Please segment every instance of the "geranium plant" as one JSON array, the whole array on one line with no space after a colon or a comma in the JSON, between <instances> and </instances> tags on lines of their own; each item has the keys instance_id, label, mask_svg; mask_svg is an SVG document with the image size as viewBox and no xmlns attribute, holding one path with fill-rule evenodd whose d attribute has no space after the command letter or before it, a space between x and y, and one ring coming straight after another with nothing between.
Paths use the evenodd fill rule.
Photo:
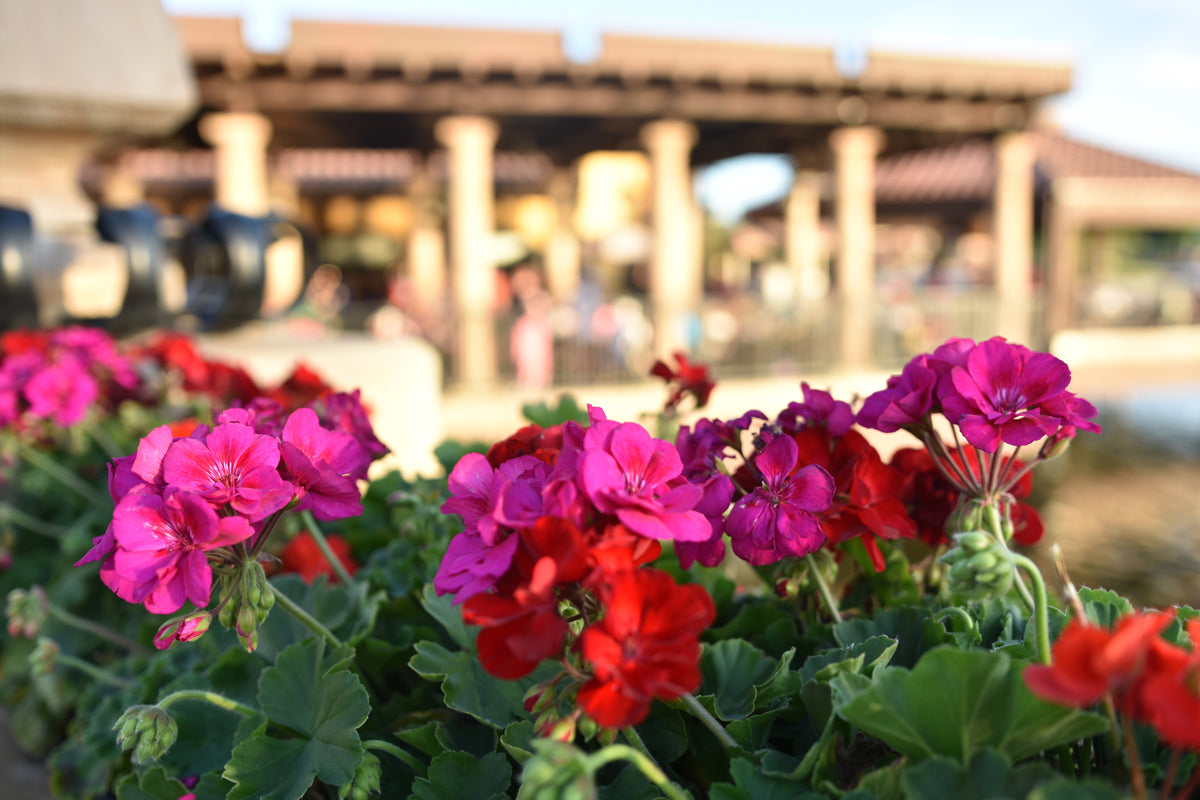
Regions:
<instances>
[{"instance_id":1,"label":"geranium plant","mask_svg":"<svg viewBox=\"0 0 1200 800\"><path fill-rule=\"evenodd\" d=\"M1060 455L1079 432L1099 433L1094 406L1069 391L1070 371L1060 359L997 338L978 343L958 338L913 359L880 390L854 405L808 385L774 417L754 408L734 419L698 418L714 388L705 368L681 356L652 370L668 384L664 409L651 420L610 420L598 406L530 407L535 423L488 447L455 455L443 481L364 476L380 448L355 397L323 389L290 399L240 396L188 431L156 426L108 467L112 514L80 562L121 600L170 617L143 640L136 629L112 632L102 643L44 635L52 619L44 591L10 594L9 633L44 638L28 655L38 681L81 676L78 702L95 710L75 720L50 762L62 793L74 796L179 797L620 798L1028 798L1189 797L1200 781L1200 622L1191 608L1141 612L1110 591L1073 588L1063 566L1054 592L1022 548L1042 538L1042 521L1027 500L1036 466ZM903 441L885 457L875 445L886 435ZM303 577L277 573L278 555Z\"/></svg>"}]
</instances>

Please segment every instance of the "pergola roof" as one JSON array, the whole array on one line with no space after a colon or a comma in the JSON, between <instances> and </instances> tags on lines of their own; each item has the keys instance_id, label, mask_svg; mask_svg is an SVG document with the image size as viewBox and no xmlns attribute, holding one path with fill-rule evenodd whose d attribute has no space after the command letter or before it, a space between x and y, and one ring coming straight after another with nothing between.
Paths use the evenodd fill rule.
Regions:
<instances>
[{"instance_id":1,"label":"pergola roof","mask_svg":"<svg viewBox=\"0 0 1200 800\"><path fill-rule=\"evenodd\" d=\"M585 63L569 60L558 32L466 29L374 24L294 21L287 49L275 54L253 53L242 40L239 21L232 18L176 18L180 36L193 61L204 105L210 109L258 110L271 117L278 146L371 147L437 149L432 133L433 121L447 114L485 114L500 122L500 149L541 151L560 164L597 149L639 149L638 130L648 120L670 116L692 121L700 130L692 161L698 164L748 152L788 152L804 163L825 164L828 132L843 124L872 124L885 130L889 154L1024 126L1039 100L1070 88L1070 68L1064 65L933 58L870 51L861 74L847 76L838 69L833 48L604 34L597 57Z\"/></svg>"}]
</instances>

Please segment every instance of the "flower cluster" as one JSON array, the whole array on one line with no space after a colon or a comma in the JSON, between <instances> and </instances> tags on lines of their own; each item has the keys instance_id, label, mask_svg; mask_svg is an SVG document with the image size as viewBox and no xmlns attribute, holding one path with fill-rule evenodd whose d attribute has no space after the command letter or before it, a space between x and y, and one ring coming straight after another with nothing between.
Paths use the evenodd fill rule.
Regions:
<instances>
[{"instance_id":1,"label":"flower cluster","mask_svg":"<svg viewBox=\"0 0 1200 800\"><path fill-rule=\"evenodd\" d=\"M571 422L552 430L526 429L492 449L492 460L481 454L464 455L449 476L450 496L442 511L461 515L466 528L452 539L433 583L439 594L454 594L466 621L482 627L477 640L481 663L490 673L507 679L526 676L545 658L573 658L580 706L602 727L619 728L644 720L653 697L672 699L698 687L699 635L716 616L712 601L702 587L677 584L668 573L641 566L661 554L660 541L699 542L712 536L711 522L696 508L705 492L686 478L678 452L667 442L653 438L639 424L610 422L599 408L589 408L590 427Z\"/></svg>"},{"instance_id":2,"label":"flower cluster","mask_svg":"<svg viewBox=\"0 0 1200 800\"><path fill-rule=\"evenodd\" d=\"M1191 649L1167 641L1162 635L1175 619L1174 611L1150 611L1123 615L1112 631L1077 618L1067 624L1052 649L1052 665L1029 665L1023 675L1030 690L1041 698L1067 707L1087 708L1110 695L1118 712L1128 719L1153 725L1162 740L1176 747L1200 750L1200 628L1200 619L1189 619L1185 625Z\"/></svg>"},{"instance_id":3,"label":"flower cluster","mask_svg":"<svg viewBox=\"0 0 1200 800\"><path fill-rule=\"evenodd\" d=\"M109 407L135 394L141 382L133 363L119 353L112 339L105 332L82 327L69 327L47 331L11 331L0 335L0 428L35 421L47 420L60 427L70 427L80 422L91 408L98 404Z\"/></svg>"},{"instance_id":4,"label":"flower cluster","mask_svg":"<svg viewBox=\"0 0 1200 800\"><path fill-rule=\"evenodd\" d=\"M227 409L217 415L213 426L200 425L183 437L163 424L142 439L135 454L116 459L109 466L109 487L115 506L112 522L76 566L102 560L100 575L105 584L123 600L142 604L153 613L174 613L188 600L199 609L208 605L212 591L214 564L240 574L243 564L254 560L284 509L309 510L316 519L327 520L355 516L363 512L357 481L364 479L373 456L358 442L375 439L363 415L342 413L323 417L307 406L288 413L278 401L258 397L246 407ZM325 408L353 407L355 399L326 396ZM193 624L183 634L166 637L172 641L186 637Z\"/></svg>"}]
</instances>

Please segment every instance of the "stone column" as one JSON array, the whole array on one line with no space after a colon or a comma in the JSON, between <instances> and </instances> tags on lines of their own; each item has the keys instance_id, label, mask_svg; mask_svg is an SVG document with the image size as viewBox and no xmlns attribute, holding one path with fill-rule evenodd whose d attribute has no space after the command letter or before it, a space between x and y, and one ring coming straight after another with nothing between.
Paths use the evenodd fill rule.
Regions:
<instances>
[{"instance_id":1,"label":"stone column","mask_svg":"<svg viewBox=\"0 0 1200 800\"><path fill-rule=\"evenodd\" d=\"M493 314L496 288L496 276L489 249L494 226L493 151L499 128L491 119L473 116L453 116L439 120L434 133L448 151L450 253L457 334L457 379L464 385L484 386L496 383L496 346Z\"/></svg>"},{"instance_id":2,"label":"stone column","mask_svg":"<svg viewBox=\"0 0 1200 800\"><path fill-rule=\"evenodd\" d=\"M261 216L270 212L270 197L267 166L267 147L271 134L271 123L262 115L245 112L220 112L206 115L200 122L199 130L203 138L214 146L216 162L215 201L229 211L250 216Z\"/></svg>"},{"instance_id":3,"label":"stone column","mask_svg":"<svg viewBox=\"0 0 1200 800\"><path fill-rule=\"evenodd\" d=\"M841 361L844 368L863 368L871 363L874 327L875 251L874 167L876 155L885 142L879 129L855 126L842 128L833 132L829 141L835 157L836 189L836 215L838 239L837 275L836 280L841 318Z\"/></svg>"},{"instance_id":4,"label":"stone column","mask_svg":"<svg viewBox=\"0 0 1200 800\"><path fill-rule=\"evenodd\" d=\"M1083 225L1080 216L1072 207L1073 195L1078 191L1075 181L1080 179L1063 178L1052 183L1044 214L1043 228L1045 235L1044 257L1046 281L1045 304L1045 335L1047 344L1057 334L1072 327L1076 322L1077 284L1076 276L1080 262L1080 241Z\"/></svg>"},{"instance_id":5,"label":"stone column","mask_svg":"<svg viewBox=\"0 0 1200 800\"><path fill-rule=\"evenodd\" d=\"M1029 133L1015 132L1000 135L994 143L996 168L992 216L993 236L995 247L995 283L997 306L996 332L1014 342L1029 344L1031 332L1033 217L1034 190L1033 179L1034 153Z\"/></svg>"},{"instance_id":6,"label":"stone column","mask_svg":"<svg viewBox=\"0 0 1200 800\"><path fill-rule=\"evenodd\" d=\"M657 120L642 127L641 139L650 156L652 183L652 214L654 234L650 282L657 356L665 357L675 350L689 350L687 331L688 317L698 313L703 293L703 276L693 237L695 232L690 165L690 152L698 134L693 124L680 120Z\"/></svg>"},{"instance_id":7,"label":"stone column","mask_svg":"<svg viewBox=\"0 0 1200 800\"><path fill-rule=\"evenodd\" d=\"M445 245L442 229L443 215L435 186L427 171L423 169L414 176L408 187L408 194L414 210L414 222L409 237L407 250L408 270L416 298L422 309L432 310L441 314L446 292Z\"/></svg>"},{"instance_id":8,"label":"stone column","mask_svg":"<svg viewBox=\"0 0 1200 800\"><path fill-rule=\"evenodd\" d=\"M557 168L547 188L547 193L554 205L556 216L554 226L546 245L545 261L547 284L551 295L557 303L569 303L574 299L580 283L581 257L581 247L573 226L575 203L575 180L574 170L567 168Z\"/></svg>"},{"instance_id":9,"label":"stone column","mask_svg":"<svg viewBox=\"0 0 1200 800\"><path fill-rule=\"evenodd\" d=\"M824 295L828 287L828 278L821 263L820 220L820 174L810 170L798 170L785 206L785 249L787 262L791 271L798 298L805 300L815 300Z\"/></svg>"}]
</instances>

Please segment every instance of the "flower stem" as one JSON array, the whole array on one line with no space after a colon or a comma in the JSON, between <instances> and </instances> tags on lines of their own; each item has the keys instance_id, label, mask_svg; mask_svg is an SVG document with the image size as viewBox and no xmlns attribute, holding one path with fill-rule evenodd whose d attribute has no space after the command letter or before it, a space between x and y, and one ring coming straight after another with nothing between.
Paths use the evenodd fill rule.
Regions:
<instances>
[{"instance_id":1,"label":"flower stem","mask_svg":"<svg viewBox=\"0 0 1200 800\"><path fill-rule=\"evenodd\" d=\"M353 581L341 560L332 551L324 534L320 529L310 511L306 510L301 512L300 516L306 528L313 538L325 558L329 563L341 583L346 586L351 585Z\"/></svg>"},{"instance_id":2,"label":"flower stem","mask_svg":"<svg viewBox=\"0 0 1200 800\"><path fill-rule=\"evenodd\" d=\"M426 774L426 768L417 758L403 749L391 743L382 740L374 739L363 742L364 749L372 749L387 753L408 765L417 774L423 776Z\"/></svg>"},{"instance_id":3,"label":"flower stem","mask_svg":"<svg viewBox=\"0 0 1200 800\"><path fill-rule=\"evenodd\" d=\"M1012 558L1015 565L1021 568L1029 575L1034 590L1034 616L1036 628L1037 654L1040 662L1047 665L1051 664L1051 649L1049 635L1047 594L1044 581L1036 565L1029 559L1022 555L1013 553Z\"/></svg>"},{"instance_id":4,"label":"flower stem","mask_svg":"<svg viewBox=\"0 0 1200 800\"><path fill-rule=\"evenodd\" d=\"M966 622L968 633L976 630L977 626L973 617L962 608L955 606L949 606L941 610L934 615L934 620L939 621L948 616L953 616Z\"/></svg>"},{"instance_id":5,"label":"flower stem","mask_svg":"<svg viewBox=\"0 0 1200 800\"><path fill-rule=\"evenodd\" d=\"M100 507L111 505L111 500L88 483L63 467L47 455L23 442L17 441L17 450L19 455L31 465L41 470L72 490L89 502Z\"/></svg>"},{"instance_id":6,"label":"flower stem","mask_svg":"<svg viewBox=\"0 0 1200 800\"><path fill-rule=\"evenodd\" d=\"M6 521L31 532L57 539L63 538L67 533L66 528L37 518L7 502L0 502L0 521Z\"/></svg>"},{"instance_id":7,"label":"flower stem","mask_svg":"<svg viewBox=\"0 0 1200 800\"><path fill-rule=\"evenodd\" d=\"M691 693L685 693L680 697L691 713L703 723L726 748L735 748L740 746L719 721L715 719Z\"/></svg>"},{"instance_id":8,"label":"flower stem","mask_svg":"<svg viewBox=\"0 0 1200 800\"><path fill-rule=\"evenodd\" d=\"M1175 781L1177 773L1183 754L1182 747L1172 747L1172 753L1164 779L1161 787L1160 800L1169 800L1170 794L1170 790Z\"/></svg>"},{"instance_id":9,"label":"flower stem","mask_svg":"<svg viewBox=\"0 0 1200 800\"><path fill-rule=\"evenodd\" d=\"M626 760L634 764L646 777L652 781L669 800L689 800L688 796L670 780L657 764L643 753L631 746L617 743L608 746L588 757L588 769L593 774L606 764L618 760Z\"/></svg>"},{"instance_id":10,"label":"flower stem","mask_svg":"<svg viewBox=\"0 0 1200 800\"><path fill-rule=\"evenodd\" d=\"M1121 725L1126 753L1130 771L1131 787L1136 800L1146 800L1146 787L1145 778L1129 714L1121 713Z\"/></svg>"},{"instance_id":11,"label":"flower stem","mask_svg":"<svg viewBox=\"0 0 1200 800\"><path fill-rule=\"evenodd\" d=\"M55 664L76 669L96 680L121 689L128 689L131 685L129 681L121 678L104 669L98 667L74 656L59 653L54 657Z\"/></svg>"},{"instance_id":12,"label":"flower stem","mask_svg":"<svg viewBox=\"0 0 1200 800\"><path fill-rule=\"evenodd\" d=\"M195 689L196 690L182 690L174 692L159 700L156 704L159 708L165 710L168 706L183 700L196 700L206 702L225 710L237 713L251 719L259 714L257 710L240 702L211 691Z\"/></svg>"},{"instance_id":13,"label":"flower stem","mask_svg":"<svg viewBox=\"0 0 1200 800\"><path fill-rule=\"evenodd\" d=\"M841 623L843 620L836 601L832 594L828 585L825 581L813 556L810 554L804 557L807 565L824 603L834 619L835 623Z\"/></svg>"},{"instance_id":14,"label":"flower stem","mask_svg":"<svg viewBox=\"0 0 1200 800\"><path fill-rule=\"evenodd\" d=\"M343 644L339 639L315 618L298 605L272 584L268 582L268 586L274 594L277 602L303 625L333 647L338 647Z\"/></svg>"},{"instance_id":15,"label":"flower stem","mask_svg":"<svg viewBox=\"0 0 1200 800\"><path fill-rule=\"evenodd\" d=\"M81 617L69 612L53 603L47 603L46 610L52 616L66 624L99 637L128 650L137 656L148 657L152 655L151 651L129 638L97 622Z\"/></svg>"}]
</instances>

